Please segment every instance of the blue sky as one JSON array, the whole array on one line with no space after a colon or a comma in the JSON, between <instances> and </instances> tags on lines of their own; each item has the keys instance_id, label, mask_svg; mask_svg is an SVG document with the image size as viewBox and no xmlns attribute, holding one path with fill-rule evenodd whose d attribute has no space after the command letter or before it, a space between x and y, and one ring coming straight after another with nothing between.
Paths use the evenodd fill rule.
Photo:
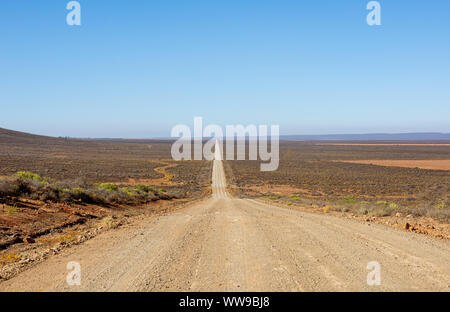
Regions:
<instances>
[{"instance_id":1,"label":"blue sky","mask_svg":"<svg viewBox=\"0 0 450 312\"><path fill-rule=\"evenodd\" d=\"M183 1L163 0L119 1L81 0L81 26L67 26L66 21L66 0L5 0L0 2L0 127L56 136L97 137L146 137L169 136L171 128L177 124L192 124L194 116L202 116L205 123L228 124L279 124L281 134L311 134L433 131L450 132L450 0L381 0L381 26L367 26L366 0L315 0L303 1L271 0Z\"/></svg>"}]
</instances>

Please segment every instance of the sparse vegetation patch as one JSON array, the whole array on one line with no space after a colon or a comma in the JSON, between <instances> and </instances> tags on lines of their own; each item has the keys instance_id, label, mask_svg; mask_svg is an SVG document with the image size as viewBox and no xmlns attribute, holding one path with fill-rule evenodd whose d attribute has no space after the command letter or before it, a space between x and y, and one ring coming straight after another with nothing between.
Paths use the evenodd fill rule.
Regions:
<instances>
[{"instance_id":1,"label":"sparse vegetation patch","mask_svg":"<svg viewBox=\"0 0 450 312\"><path fill-rule=\"evenodd\" d=\"M146 185L139 185L132 187L120 187L111 183L104 183L96 185L91 185L81 181L61 182L51 180L29 172L20 172L10 177L0 178L0 199L12 199L16 197L28 198L38 200L49 202L63 202L67 203L74 202L80 203L109 204L140 204L161 199L168 199L175 198L179 195L170 193L161 188L157 190L150 186ZM9 215L17 211L17 207L5 205L5 209Z\"/></svg>"}]
</instances>

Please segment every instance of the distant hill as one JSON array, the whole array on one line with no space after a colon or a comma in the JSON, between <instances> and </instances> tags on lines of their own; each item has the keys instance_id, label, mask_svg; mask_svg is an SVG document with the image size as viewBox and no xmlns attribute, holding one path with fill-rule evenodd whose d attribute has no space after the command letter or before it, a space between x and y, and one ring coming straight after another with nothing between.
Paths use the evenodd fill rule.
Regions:
<instances>
[{"instance_id":1,"label":"distant hill","mask_svg":"<svg viewBox=\"0 0 450 312\"><path fill-rule=\"evenodd\" d=\"M0 128L0 143L33 143L46 141L47 142L57 142L62 140L64 139L45 136L30 134L28 133L11 130Z\"/></svg>"},{"instance_id":2,"label":"distant hill","mask_svg":"<svg viewBox=\"0 0 450 312\"><path fill-rule=\"evenodd\" d=\"M83 144L90 143L88 144L103 143L118 143L122 142L127 143L143 143L147 142L152 143L165 143L172 139L160 139L162 138L154 139L133 139L111 138L83 138L61 137L53 137L33 134L1 128L0 129L0 144L31 144L35 145L40 144L60 145L75 144Z\"/></svg>"},{"instance_id":3,"label":"distant hill","mask_svg":"<svg viewBox=\"0 0 450 312\"><path fill-rule=\"evenodd\" d=\"M400 133L396 134L382 133L378 133L374 134L340 134L318 135L286 135L280 136L280 139L285 140L335 140L350 141L354 140L363 141L425 141L446 140L450 140L450 133Z\"/></svg>"}]
</instances>

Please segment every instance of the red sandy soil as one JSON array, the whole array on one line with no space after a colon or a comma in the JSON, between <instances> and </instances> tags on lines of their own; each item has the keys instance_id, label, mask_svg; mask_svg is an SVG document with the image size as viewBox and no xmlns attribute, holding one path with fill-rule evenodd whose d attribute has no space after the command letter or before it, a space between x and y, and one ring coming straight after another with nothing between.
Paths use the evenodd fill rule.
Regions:
<instances>
[{"instance_id":1,"label":"red sandy soil","mask_svg":"<svg viewBox=\"0 0 450 312\"><path fill-rule=\"evenodd\" d=\"M450 160L338 160L338 162L342 162L364 164L369 164L383 166L405 167L412 168L416 168L436 170L450 170Z\"/></svg>"}]
</instances>

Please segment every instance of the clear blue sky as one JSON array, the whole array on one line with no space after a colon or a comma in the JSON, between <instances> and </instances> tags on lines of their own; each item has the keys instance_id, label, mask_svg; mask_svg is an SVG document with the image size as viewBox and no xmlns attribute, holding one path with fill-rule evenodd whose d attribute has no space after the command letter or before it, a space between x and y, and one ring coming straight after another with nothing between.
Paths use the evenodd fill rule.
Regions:
<instances>
[{"instance_id":1,"label":"clear blue sky","mask_svg":"<svg viewBox=\"0 0 450 312\"><path fill-rule=\"evenodd\" d=\"M56 136L97 137L143 137L168 136L174 124L192 124L194 116L204 116L205 123L230 124L279 124L281 134L310 134L435 131L450 132L450 0L381 0L382 11L381 26L370 27L366 23L366 0L270 0L183 1L163 0L116 0L112 1L80 0L82 11L82 26L66 26L66 0L2 0L0 6L0 127Z\"/></svg>"}]
</instances>

